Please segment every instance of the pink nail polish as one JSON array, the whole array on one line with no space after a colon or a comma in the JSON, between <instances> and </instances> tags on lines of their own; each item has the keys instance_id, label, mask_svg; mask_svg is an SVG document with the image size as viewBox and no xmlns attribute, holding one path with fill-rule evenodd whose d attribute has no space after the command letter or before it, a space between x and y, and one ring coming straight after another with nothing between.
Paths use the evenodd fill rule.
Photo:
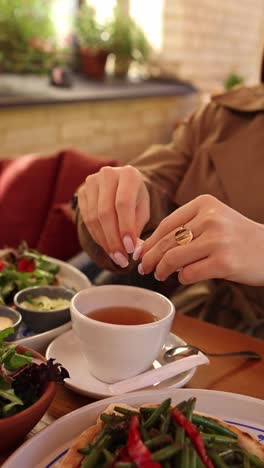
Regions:
<instances>
[{"instance_id":1,"label":"pink nail polish","mask_svg":"<svg viewBox=\"0 0 264 468\"><path fill-rule=\"evenodd\" d=\"M141 262L138 266L138 270L139 274L144 275L144 272L143 267Z\"/></svg>"},{"instance_id":2,"label":"pink nail polish","mask_svg":"<svg viewBox=\"0 0 264 468\"><path fill-rule=\"evenodd\" d=\"M134 245L132 238L129 235L125 235L123 238L123 243L127 253L133 253L135 248Z\"/></svg>"},{"instance_id":3,"label":"pink nail polish","mask_svg":"<svg viewBox=\"0 0 264 468\"><path fill-rule=\"evenodd\" d=\"M133 260L137 261L140 257L143 250L143 244L137 247L136 248L133 255Z\"/></svg>"},{"instance_id":4,"label":"pink nail polish","mask_svg":"<svg viewBox=\"0 0 264 468\"><path fill-rule=\"evenodd\" d=\"M157 281L161 281L159 277L156 272L154 272L154 276Z\"/></svg>"},{"instance_id":5,"label":"pink nail polish","mask_svg":"<svg viewBox=\"0 0 264 468\"><path fill-rule=\"evenodd\" d=\"M121 268L125 268L127 267L129 263L125 256L120 252L115 252L113 255L114 260L116 264L120 266Z\"/></svg>"}]
</instances>

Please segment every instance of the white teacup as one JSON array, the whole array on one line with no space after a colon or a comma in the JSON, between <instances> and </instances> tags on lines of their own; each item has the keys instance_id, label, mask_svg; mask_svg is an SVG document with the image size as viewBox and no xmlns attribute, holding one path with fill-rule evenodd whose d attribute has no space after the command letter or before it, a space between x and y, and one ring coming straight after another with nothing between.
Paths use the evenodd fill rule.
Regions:
<instances>
[{"instance_id":1,"label":"white teacup","mask_svg":"<svg viewBox=\"0 0 264 468\"><path fill-rule=\"evenodd\" d=\"M108 383L113 383L136 375L148 369L159 354L165 343L171 327L175 312L174 306L171 301L161 294L148 290L131 286L117 285L106 285L104 286L95 286L79 292L72 298L70 307L73 329L80 341L81 349L86 358L89 371L97 378ZM139 325L121 325L105 323L88 317L90 313L100 309L109 307L131 307L143 310L152 314L156 317L156 321Z\"/></svg>"}]
</instances>

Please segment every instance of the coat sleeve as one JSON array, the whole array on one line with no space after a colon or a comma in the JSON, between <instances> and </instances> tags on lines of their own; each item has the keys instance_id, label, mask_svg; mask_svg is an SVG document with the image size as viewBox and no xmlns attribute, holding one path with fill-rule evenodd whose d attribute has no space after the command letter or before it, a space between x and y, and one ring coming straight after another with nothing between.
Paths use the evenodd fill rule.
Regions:
<instances>
[{"instance_id":1,"label":"coat sleeve","mask_svg":"<svg viewBox=\"0 0 264 468\"><path fill-rule=\"evenodd\" d=\"M152 146L145 152L129 163L142 172L150 197L150 220L143 230L142 238L146 238L157 227L161 220L176 208L174 200L177 190L191 162L195 146L197 145L200 137L200 126L204 127L204 111L197 111L189 120L178 125L173 134L172 141L166 145L156 145ZM115 271L125 272L131 270L134 266L132 261L127 269L122 269L116 266L98 245L94 243L85 226L79 213L77 213L77 219L79 239L82 247L95 262L99 267Z\"/></svg>"}]
</instances>

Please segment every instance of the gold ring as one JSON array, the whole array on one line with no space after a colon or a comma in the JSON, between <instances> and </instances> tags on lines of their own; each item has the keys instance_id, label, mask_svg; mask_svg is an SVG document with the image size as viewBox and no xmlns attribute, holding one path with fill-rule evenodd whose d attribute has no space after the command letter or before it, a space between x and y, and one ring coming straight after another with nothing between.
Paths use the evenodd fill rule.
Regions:
<instances>
[{"instance_id":1,"label":"gold ring","mask_svg":"<svg viewBox=\"0 0 264 468\"><path fill-rule=\"evenodd\" d=\"M175 232L175 237L177 244L182 245L186 245L190 243L193 239L193 234L191 230L187 228L184 228L184 226L180 226Z\"/></svg>"}]
</instances>

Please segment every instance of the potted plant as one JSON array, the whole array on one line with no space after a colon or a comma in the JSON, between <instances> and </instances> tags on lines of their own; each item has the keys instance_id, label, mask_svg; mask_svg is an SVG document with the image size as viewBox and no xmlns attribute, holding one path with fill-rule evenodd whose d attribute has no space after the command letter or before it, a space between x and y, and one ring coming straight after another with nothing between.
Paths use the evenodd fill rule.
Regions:
<instances>
[{"instance_id":1,"label":"potted plant","mask_svg":"<svg viewBox=\"0 0 264 468\"><path fill-rule=\"evenodd\" d=\"M105 27L97 22L95 9L86 3L83 3L78 14L76 24L76 36L79 48L81 66L82 72L91 78L97 79L101 79L104 77L107 58L109 53L108 44L108 34Z\"/></svg>"},{"instance_id":2,"label":"potted plant","mask_svg":"<svg viewBox=\"0 0 264 468\"><path fill-rule=\"evenodd\" d=\"M0 0L0 68L2 72L21 73L48 73L53 66L58 62L58 52L56 42L56 35L54 25L51 16L51 4L50 0Z\"/></svg>"},{"instance_id":3,"label":"potted plant","mask_svg":"<svg viewBox=\"0 0 264 468\"><path fill-rule=\"evenodd\" d=\"M224 83L224 87L226 91L228 91L234 87L238 86L242 86L244 83L244 79L241 75L234 72L231 72L227 77Z\"/></svg>"},{"instance_id":4,"label":"potted plant","mask_svg":"<svg viewBox=\"0 0 264 468\"><path fill-rule=\"evenodd\" d=\"M112 19L109 24L110 42L110 48L115 57L115 63L114 74L118 77L124 77L128 74L129 67L132 61L136 61L143 64L148 59L150 52L150 45L143 31L132 18L122 13L121 9L116 8Z\"/></svg>"}]
</instances>

